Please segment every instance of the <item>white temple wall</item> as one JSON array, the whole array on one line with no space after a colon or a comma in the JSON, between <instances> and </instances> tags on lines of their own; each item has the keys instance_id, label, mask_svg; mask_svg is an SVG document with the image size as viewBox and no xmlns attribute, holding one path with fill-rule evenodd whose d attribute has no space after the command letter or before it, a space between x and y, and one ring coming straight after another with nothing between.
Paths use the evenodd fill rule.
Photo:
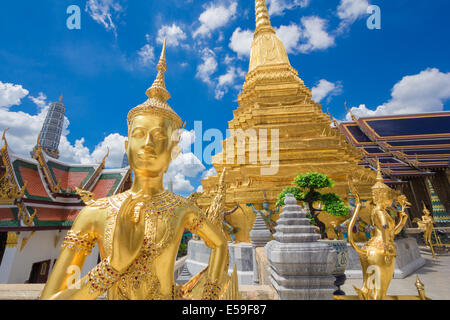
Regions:
<instances>
[{"instance_id":1,"label":"white temple wall","mask_svg":"<svg viewBox=\"0 0 450 320\"><path fill-rule=\"evenodd\" d=\"M33 263L39 262L47 260L51 260L50 267L50 273L52 269L53 264L59 253L61 245L67 231L62 231L61 236L55 249L55 238L58 233L58 230L53 230L51 231L36 231L34 235L28 240L28 242L22 251L19 250L22 242L22 239L29 236L31 232L20 232L15 256L12 264L12 268L9 276L8 283L13 284L21 284L26 282L29 278Z\"/></svg>"},{"instance_id":2,"label":"white temple wall","mask_svg":"<svg viewBox=\"0 0 450 320\"><path fill-rule=\"evenodd\" d=\"M53 230L51 231L36 231L34 235L30 238L24 249L20 251L22 239L30 235L30 231L24 232L20 232L18 239L18 245L14 248L6 248L0 268L0 283L5 284L24 284L29 278L33 264L42 261L51 260L49 274L50 275L52 271L55 259L59 257L60 248L67 233L67 229L62 231L56 249L54 242L59 230ZM85 275L97 264L99 251L97 244L91 254L86 260L81 272L81 276Z\"/></svg>"}]
</instances>

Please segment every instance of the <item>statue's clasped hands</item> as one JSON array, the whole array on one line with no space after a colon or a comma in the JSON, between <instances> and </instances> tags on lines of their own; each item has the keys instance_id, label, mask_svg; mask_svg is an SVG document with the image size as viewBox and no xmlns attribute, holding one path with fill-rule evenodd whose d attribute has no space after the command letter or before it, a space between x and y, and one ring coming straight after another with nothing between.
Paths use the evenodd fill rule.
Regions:
<instances>
[{"instance_id":1,"label":"statue's clasped hands","mask_svg":"<svg viewBox=\"0 0 450 320\"><path fill-rule=\"evenodd\" d=\"M143 245L145 232L145 215L142 209L148 200L149 196L140 192L134 195L130 195L123 203L118 213L115 226L113 238L112 251L110 262L112 268L121 273L125 272L137 257Z\"/></svg>"}]
</instances>

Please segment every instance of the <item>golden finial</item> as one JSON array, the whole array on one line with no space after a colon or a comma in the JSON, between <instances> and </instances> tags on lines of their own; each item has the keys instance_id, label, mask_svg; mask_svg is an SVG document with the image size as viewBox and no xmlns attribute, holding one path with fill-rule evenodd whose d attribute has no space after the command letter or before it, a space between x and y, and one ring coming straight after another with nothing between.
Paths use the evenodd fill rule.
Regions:
<instances>
[{"instance_id":1,"label":"golden finial","mask_svg":"<svg viewBox=\"0 0 450 320\"><path fill-rule=\"evenodd\" d=\"M336 119L332 116L331 116L333 123L334 124L337 129L339 125Z\"/></svg>"},{"instance_id":2,"label":"golden finial","mask_svg":"<svg viewBox=\"0 0 450 320\"><path fill-rule=\"evenodd\" d=\"M430 216L430 212L427 208L424 202L425 201L422 201L423 207L423 213L428 216L429 214Z\"/></svg>"},{"instance_id":3,"label":"golden finial","mask_svg":"<svg viewBox=\"0 0 450 320\"><path fill-rule=\"evenodd\" d=\"M219 190L224 189L225 187L225 182L226 168L224 167L220 176L219 181Z\"/></svg>"},{"instance_id":4,"label":"golden finial","mask_svg":"<svg viewBox=\"0 0 450 320\"><path fill-rule=\"evenodd\" d=\"M6 133L9 129L10 128L5 128L5 130L3 132L2 139L4 142L4 147L3 145L2 149L5 149L6 151L7 147Z\"/></svg>"},{"instance_id":5,"label":"golden finial","mask_svg":"<svg viewBox=\"0 0 450 320\"><path fill-rule=\"evenodd\" d=\"M63 100L63 95L61 94L59 98L59 99L60 104Z\"/></svg>"},{"instance_id":6,"label":"golden finial","mask_svg":"<svg viewBox=\"0 0 450 320\"><path fill-rule=\"evenodd\" d=\"M163 42L163 46L160 58L156 68L158 72L157 76L151 87L146 91L146 95L150 98L153 98L161 100L165 102L171 98L170 94L167 90L165 84L165 77L164 75L167 70L165 55L166 49L166 37Z\"/></svg>"},{"instance_id":7,"label":"golden finial","mask_svg":"<svg viewBox=\"0 0 450 320\"><path fill-rule=\"evenodd\" d=\"M345 108L350 115L352 120L355 122L357 122L358 119L357 119L350 109L348 109L347 104L348 103L344 102Z\"/></svg>"},{"instance_id":8,"label":"golden finial","mask_svg":"<svg viewBox=\"0 0 450 320\"><path fill-rule=\"evenodd\" d=\"M110 150L108 146L107 148L107 152L102 161L102 164L104 167L105 163L105 162L110 153Z\"/></svg>"},{"instance_id":9,"label":"golden finial","mask_svg":"<svg viewBox=\"0 0 450 320\"><path fill-rule=\"evenodd\" d=\"M372 188L373 189L391 189L382 181L384 181L381 168L380 162L378 158L377 159L377 173L376 182Z\"/></svg>"},{"instance_id":10,"label":"golden finial","mask_svg":"<svg viewBox=\"0 0 450 320\"><path fill-rule=\"evenodd\" d=\"M38 150L41 151L42 147L40 143L40 135L38 135L37 140L37 142Z\"/></svg>"},{"instance_id":11,"label":"golden finial","mask_svg":"<svg viewBox=\"0 0 450 320\"><path fill-rule=\"evenodd\" d=\"M264 0L255 0L256 23L256 27L254 36L256 37L261 31L267 31L265 32L275 33L275 31L271 25L271 24L267 8L266 1Z\"/></svg>"},{"instance_id":12,"label":"golden finial","mask_svg":"<svg viewBox=\"0 0 450 320\"><path fill-rule=\"evenodd\" d=\"M425 286L420 280L418 275L416 275L416 280L415 285L418 291L419 296L420 300L429 300L426 296L425 290Z\"/></svg>"},{"instance_id":13,"label":"golden finial","mask_svg":"<svg viewBox=\"0 0 450 320\"><path fill-rule=\"evenodd\" d=\"M148 97L148 100L142 104L132 109L128 114L127 121L129 128L130 128L132 120L135 116L142 114L147 114L149 113L154 115L159 114L170 119L176 128L177 129L181 127L183 123L181 119L166 102L171 97L165 86L165 78L164 74L167 70L165 55L166 51L166 39L164 39L163 46L160 59L157 66L158 73L155 80L150 88L145 92Z\"/></svg>"}]
</instances>

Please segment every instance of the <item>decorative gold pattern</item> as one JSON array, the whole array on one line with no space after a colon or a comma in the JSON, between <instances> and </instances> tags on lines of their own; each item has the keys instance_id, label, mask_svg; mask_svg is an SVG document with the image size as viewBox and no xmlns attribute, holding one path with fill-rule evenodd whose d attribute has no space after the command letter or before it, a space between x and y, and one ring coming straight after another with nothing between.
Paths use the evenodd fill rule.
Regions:
<instances>
[{"instance_id":1,"label":"decorative gold pattern","mask_svg":"<svg viewBox=\"0 0 450 320\"><path fill-rule=\"evenodd\" d=\"M217 282L207 281L204 286L202 297L202 300L218 300L221 292L221 286L219 286Z\"/></svg>"},{"instance_id":2,"label":"decorative gold pattern","mask_svg":"<svg viewBox=\"0 0 450 320\"><path fill-rule=\"evenodd\" d=\"M113 269L110 265L110 259L111 258L107 257L100 262L96 267L89 272L86 281L85 279L85 284L89 284L89 291L91 294L96 291L101 294L103 294L117 282L120 275L120 273Z\"/></svg>"},{"instance_id":3,"label":"decorative gold pattern","mask_svg":"<svg viewBox=\"0 0 450 320\"><path fill-rule=\"evenodd\" d=\"M18 233L16 232L8 232L7 234L7 238L6 247L9 248L15 248L17 246L18 242Z\"/></svg>"},{"instance_id":4,"label":"decorative gold pattern","mask_svg":"<svg viewBox=\"0 0 450 320\"><path fill-rule=\"evenodd\" d=\"M88 233L74 232L71 230L69 230L62 244L61 249L65 249L66 248L71 250L75 250L77 252L82 253L87 256L89 256L91 252L95 245L96 239L92 234Z\"/></svg>"},{"instance_id":5,"label":"decorative gold pattern","mask_svg":"<svg viewBox=\"0 0 450 320\"><path fill-rule=\"evenodd\" d=\"M56 193L62 193L62 190L58 183L54 180L52 175L51 174L44 156L40 142L38 137L37 141L37 145L38 147L35 152L34 157L39 163L51 192Z\"/></svg>"},{"instance_id":6,"label":"decorative gold pattern","mask_svg":"<svg viewBox=\"0 0 450 320\"><path fill-rule=\"evenodd\" d=\"M177 218L175 211L176 208L188 203L188 200L166 191L151 198L148 203L139 203L139 210L145 214L145 236L141 253L133 264L119 277L117 286L112 287L109 293L111 299L132 299L136 298L137 290L140 289L147 294L139 299L150 300L170 300L176 298L175 290L169 295L162 294L159 281L156 275L156 266L154 262L173 240L175 227L174 223ZM109 255L112 251L112 237L117 215L122 204L131 193L128 191L124 193L109 198L110 207L110 211L104 237L104 246L106 254ZM157 234L156 228L162 228L165 232L161 239L157 242L155 238ZM199 227L198 221L203 220L199 216L196 221L191 224L192 230Z\"/></svg>"},{"instance_id":7,"label":"decorative gold pattern","mask_svg":"<svg viewBox=\"0 0 450 320\"><path fill-rule=\"evenodd\" d=\"M9 130L6 128L3 133L2 138L4 142L3 146L0 150L0 154L2 158L2 163L5 168L5 172L0 179L0 204L14 204L15 200L22 198L24 194L27 185L26 181L23 187L19 189L19 188L14 178L13 170L11 165L9 156L8 151L8 146L6 138L6 132Z\"/></svg>"},{"instance_id":8,"label":"decorative gold pattern","mask_svg":"<svg viewBox=\"0 0 450 320\"><path fill-rule=\"evenodd\" d=\"M35 233L35 231L32 231L28 236L23 238L21 242L20 251L22 251L25 247L30 239Z\"/></svg>"},{"instance_id":9,"label":"decorative gold pattern","mask_svg":"<svg viewBox=\"0 0 450 320\"><path fill-rule=\"evenodd\" d=\"M23 221L23 223L27 226L32 226L33 224L34 218L36 217L38 210L36 209L35 208L33 214L31 214L29 213L27 208L23 202L21 201L17 202L16 203L18 210L18 219Z\"/></svg>"},{"instance_id":10,"label":"decorative gold pattern","mask_svg":"<svg viewBox=\"0 0 450 320\"><path fill-rule=\"evenodd\" d=\"M89 205L88 206L95 203L96 202L94 193L80 189L81 188L76 188L76 191L77 193L85 204L85 205Z\"/></svg>"}]
</instances>

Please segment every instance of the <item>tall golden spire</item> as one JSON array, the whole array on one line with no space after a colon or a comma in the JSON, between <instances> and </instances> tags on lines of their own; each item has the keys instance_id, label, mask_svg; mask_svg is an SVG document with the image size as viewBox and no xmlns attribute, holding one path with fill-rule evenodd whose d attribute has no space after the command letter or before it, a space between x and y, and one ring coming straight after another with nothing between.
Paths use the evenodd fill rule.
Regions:
<instances>
[{"instance_id":1,"label":"tall golden spire","mask_svg":"<svg viewBox=\"0 0 450 320\"><path fill-rule=\"evenodd\" d=\"M155 98L164 101L164 102L170 99L170 94L167 90L165 84L165 75L164 75L167 70L165 55L166 49L166 37L163 42L163 46L159 62L158 61L157 67L158 73L156 78L151 87L146 91L146 95L150 98Z\"/></svg>"},{"instance_id":2,"label":"tall golden spire","mask_svg":"<svg viewBox=\"0 0 450 320\"><path fill-rule=\"evenodd\" d=\"M266 4L265 0L255 0L255 6L256 22L255 37L261 32L266 31L264 32L275 33L275 31L271 25L271 24Z\"/></svg>"},{"instance_id":3,"label":"tall golden spire","mask_svg":"<svg viewBox=\"0 0 450 320\"><path fill-rule=\"evenodd\" d=\"M251 51L249 73L260 66L275 65L286 65L290 67L289 60L284 46L280 39L277 36L274 29L271 24L265 0L255 0L255 6L256 26Z\"/></svg>"}]
</instances>

